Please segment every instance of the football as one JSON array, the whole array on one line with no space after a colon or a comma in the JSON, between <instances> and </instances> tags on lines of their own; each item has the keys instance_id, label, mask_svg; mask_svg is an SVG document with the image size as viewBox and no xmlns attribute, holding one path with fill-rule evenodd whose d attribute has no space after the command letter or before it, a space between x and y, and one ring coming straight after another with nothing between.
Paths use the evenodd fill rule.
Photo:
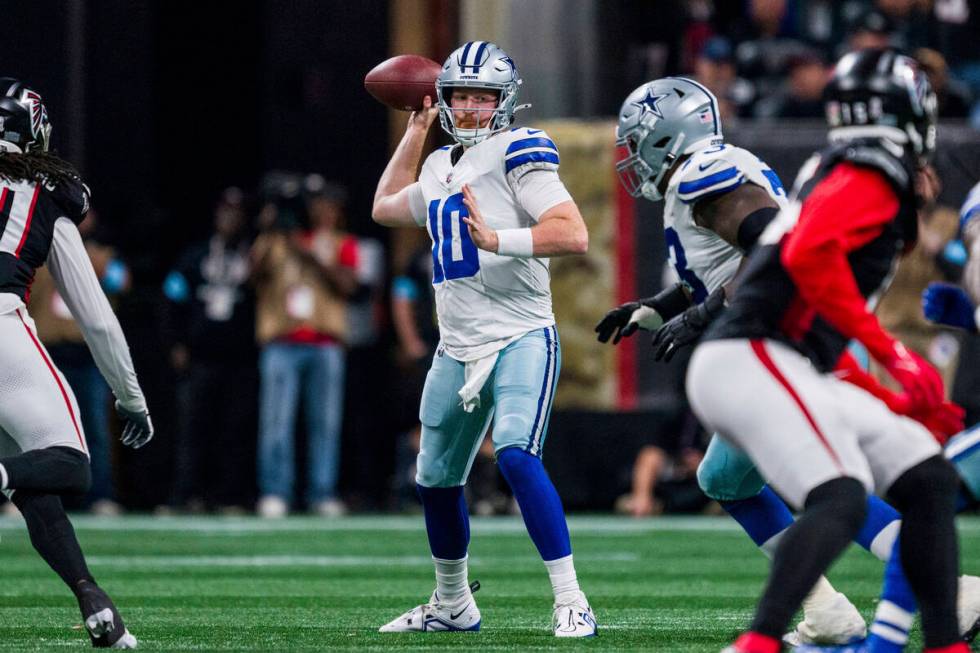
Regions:
<instances>
[{"instance_id":1,"label":"football","mask_svg":"<svg viewBox=\"0 0 980 653\"><path fill-rule=\"evenodd\" d=\"M365 89L380 102L396 110L410 111L421 108L426 95L432 96L434 105L436 97L435 80L443 67L438 63L420 55L399 55L386 60L374 67L366 76L364 82Z\"/></svg>"}]
</instances>

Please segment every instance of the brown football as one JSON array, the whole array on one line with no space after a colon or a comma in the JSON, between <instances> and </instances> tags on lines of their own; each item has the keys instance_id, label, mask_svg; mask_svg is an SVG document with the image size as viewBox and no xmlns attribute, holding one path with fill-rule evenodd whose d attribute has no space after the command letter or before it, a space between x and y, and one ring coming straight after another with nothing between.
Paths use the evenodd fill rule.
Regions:
<instances>
[{"instance_id":1,"label":"brown football","mask_svg":"<svg viewBox=\"0 0 980 653\"><path fill-rule=\"evenodd\" d=\"M435 81L442 68L440 64L423 56L413 55L399 55L386 60L377 65L365 76L364 85L367 91L380 102L394 109L408 111L422 108L424 96L429 95L435 104L436 96Z\"/></svg>"}]
</instances>

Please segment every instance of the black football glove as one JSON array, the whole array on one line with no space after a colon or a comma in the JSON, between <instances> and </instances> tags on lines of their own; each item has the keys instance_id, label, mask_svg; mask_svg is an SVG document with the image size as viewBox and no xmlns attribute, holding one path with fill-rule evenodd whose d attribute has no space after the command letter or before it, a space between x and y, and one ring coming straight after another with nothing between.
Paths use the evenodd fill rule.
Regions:
<instances>
[{"instance_id":1,"label":"black football glove","mask_svg":"<svg viewBox=\"0 0 980 653\"><path fill-rule=\"evenodd\" d=\"M724 289L719 289L713 293L702 303L689 308L660 327L653 337L652 344L655 349L654 359L659 360L670 361L679 349L695 343L711 323L724 309Z\"/></svg>"},{"instance_id":2,"label":"black football glove","mask_svg":"<svg viewBox=\"0 0 980 653\"><path fill-rule=\"evenodd\" d=\"M154 434L154 429L148 411L131 411L123 407L117 399L115 403L115 408L124 425L123 432L120 439L122 443L135 449L141 448L151 440Z\"/></svg>"},{"instance_id":3,"label":"black football glove","mask_svg":"<svg viewBox=\"0 0 980 653\"><path fill-rule=\"evenodd\" d=\"M617 344L622 338L631 336L638 328L653 331L661 327L665 321L684 311L690 304L689 296L683 285L678 283L662 291L655 296L623 304L609 311L597 325L595 329L599 341L604 343L614 336L613 344Z\"/></svg>"},{"instance_id":4,"label":"black football glove","mask_svg":"<svg viewBox=\"0 0 980 653\"><path fill-rule=\"evenodd\" d=\"M639 327L639 322L631 320L633 314L644 306L639 302L628 302L609 311L595 327L597 333L598 342L606 343L613 336L613 344L617 344L622 338L631 336Z\"/></svg>"}]
</instances>

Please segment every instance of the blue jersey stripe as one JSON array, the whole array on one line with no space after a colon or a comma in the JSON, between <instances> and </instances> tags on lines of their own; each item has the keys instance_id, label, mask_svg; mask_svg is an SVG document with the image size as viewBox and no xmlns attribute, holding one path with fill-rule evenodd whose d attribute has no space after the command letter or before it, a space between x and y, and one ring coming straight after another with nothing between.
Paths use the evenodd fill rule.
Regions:
<instances>
[{"instance_id":1,"label":"blue jersey stripe","mask_svg":"<svg viewBox=\"0 0 980 653\"><path fill-rule=\"evenodd\" d=\"M533 137L514 141L508 146L505 155L509 155L515 152L526 149L544 147L552 149L557 153L557 148L554 142L548 138L538 137Z\"/></svg>"},{"instance_id":2,"label":"blue jersey stripe","mask_svg":"<svg viewBox=\"0 0 980 653\"><path fill-rule=\"evenodd\" d=\"M712 197L730 192L742 185L745 181L744 176L740 176L730 182L724 184L724 185L702 193L695 196L680 197L681 201L686 204L692 204L709 197Z\"/></svg>"},{"instance_id":3,"label":"blue jersey stripe","mask_svg":"<svg viewBox=\"0 0 980 653\"><path fill-rule=\"evenodd\" d=\"M980 218L980 203L968 208L961 213L960 220L960 230L965 229L966 224L975 218Z\"/></svg>"},{"instance_id":4,"label":"blue jersey stripe","mask_svg":"<svg viewBox=\"0 0 980 653\"><path fill-rule=\"evenodd\" d=\"M505 172L508 173L515 168L528 163L541 162L551 163L558 165L560 161L557 153L536 151L537 152L529 152L506 160L506 167Z\"/></svg>"},{"instance_id":5,"label":"blue jersey stripe","mask_svg":"<svg viewBox=\"0 0 980 653\"><path fill-rule=\"evenodd\" d=\"M679 183L678 192L682 194L689 194L735 178L740 174L737 168L733 167L718 172L703 178L692 181Z\"/></svg>"}]
</instances>

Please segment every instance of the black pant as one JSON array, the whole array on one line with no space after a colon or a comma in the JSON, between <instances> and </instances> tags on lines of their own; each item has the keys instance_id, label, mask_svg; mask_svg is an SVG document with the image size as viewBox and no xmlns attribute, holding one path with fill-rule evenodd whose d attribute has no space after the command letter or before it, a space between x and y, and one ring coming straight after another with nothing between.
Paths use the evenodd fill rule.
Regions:
<instances>
[{"instance_id":1,"label":"black pant","mask_svg":"<svg viewBox=\"0 0 980 653\"><path fill-rule=\"evenodd\" d=\"M256 435L257 371L254 357L247 360L229 362L193 361L186 372L178 381L176 401L177 407L177 428L174 434L174 471L171 503L180 507L192 499L201 499L212 506L249 505L255 497L254 479Z\"/></svg>"}]
</instances>

